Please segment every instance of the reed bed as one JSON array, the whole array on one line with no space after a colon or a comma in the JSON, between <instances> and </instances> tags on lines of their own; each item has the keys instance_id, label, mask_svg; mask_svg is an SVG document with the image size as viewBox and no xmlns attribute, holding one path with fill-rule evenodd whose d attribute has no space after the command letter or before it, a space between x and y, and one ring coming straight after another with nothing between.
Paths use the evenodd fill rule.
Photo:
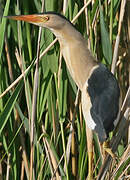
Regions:
<instances>
[{"instance_id":1,"label":"reed bed","mask_svg":"<svg viewBox=\"0 0 130 180\"><path fill-rule=\"evenodd\" d=\"M119 83L121 91L121 113L118 125L114 131L110 133L110 144L118 159L112 159L108 156L103 162L99 143L96 135L94 135L94 169L93 173L94 179L114 180L123 179L130 179L130 128L129 124L130 120L130 12L130 1L122 0L86 0L82 1L78 0L37 0L20 1L0 0L0 94L0 179L6 179L21 180L26 179L33 180L67 179L86 180L88 172L88 159L86 142L85 123L82 115L80 94L66 67L65 63L60 52L60 48L58 43L54 36L49 30L37 27L24 22L18 22L2 18L2 16L12 15L40 13L46 11L54 11L65 15L84 36L92 53L98 60L106 65L115 75Z\"/></svg>"}]
</instances>

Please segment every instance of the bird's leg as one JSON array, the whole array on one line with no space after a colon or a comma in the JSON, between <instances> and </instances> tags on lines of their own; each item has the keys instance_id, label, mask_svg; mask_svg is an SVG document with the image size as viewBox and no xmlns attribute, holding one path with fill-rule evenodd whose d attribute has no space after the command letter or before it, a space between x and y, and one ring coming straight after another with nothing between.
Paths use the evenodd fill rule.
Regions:
<instances>
[{"instance_id":1,"label":"bird's leg","mask_svg":"<svg viewBox=\"0 0 130 180\"><path fill-rule=\"evenodd\" d=\"M87 127L89 126L86 125L86 129L87 141L88 157L88 175L87 180L93 180L93 133L91 129Z\"/></svg>"}]
</instances>

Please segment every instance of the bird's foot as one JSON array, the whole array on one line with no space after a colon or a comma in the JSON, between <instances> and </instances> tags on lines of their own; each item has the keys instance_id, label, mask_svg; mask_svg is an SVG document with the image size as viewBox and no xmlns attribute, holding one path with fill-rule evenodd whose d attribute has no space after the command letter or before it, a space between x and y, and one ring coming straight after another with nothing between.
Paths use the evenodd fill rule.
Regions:
<instances>
[{"instance_id":1,"label":"bird's foot","mask_svg":"<svg viewBox=\"0 0 130 180\"><path fill-rule=\"evenodd\" d=\"M107 141L106 140L103 144L103 150L109 154L113 159L117 159L117 158L116 154L113 153L111 148L109 146L109 142Z\"/></svg>"}]
</instances>

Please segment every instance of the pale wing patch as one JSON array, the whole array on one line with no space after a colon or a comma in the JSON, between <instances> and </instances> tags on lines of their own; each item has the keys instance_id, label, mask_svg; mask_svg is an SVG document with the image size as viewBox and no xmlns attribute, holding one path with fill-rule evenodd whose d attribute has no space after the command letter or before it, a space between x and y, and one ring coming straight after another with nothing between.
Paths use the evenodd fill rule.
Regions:
<instances>
[{"instance_id":1,"label":"pale wing patch","mask_svg":"<svg viewBox=\"0 0 130 180\"><path fill-rule=\"evenodd\" d=\"M91 101L86 89L87 87L87 82L86 82L83 88L82 93L82 109L84 118L88 127L89 128L93 130L95 129L96 125L93 119L92 118L91 113L90 115L90 110L92 106Z\"/></svg>"}]
</instances>

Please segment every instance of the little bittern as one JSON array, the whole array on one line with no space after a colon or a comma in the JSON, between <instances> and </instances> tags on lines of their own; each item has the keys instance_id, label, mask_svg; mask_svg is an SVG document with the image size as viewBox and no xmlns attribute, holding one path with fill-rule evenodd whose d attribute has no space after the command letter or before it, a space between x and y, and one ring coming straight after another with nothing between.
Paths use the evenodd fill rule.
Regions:
<instances>
[{"instance_id":1,"label":"little bittern","mask_svg":"<svg viewBox=\"0 0 130 180\"><path fill-rule=\"evenodd\" d=\"M94 130L97 134L100 142L103 143L107 138L108 134L114 127L114 122L118 114L119 108L119 95L120 97L119 87L116 79L112 73L107 69L105 65L98 63L87 48L87 44L81 33L77 31L75 27L71 23L71 22L61 15L53 12L46 12L48 13L30 15L8 16L8 18L15 20L20 20L24 21L43 27L50 29L54 34L57 38L60 44L60 48L67 66L72 77L78 87L81 91L82 95L82 109L86 125L87 142L88 150L89 163L88 178L89 180L93 178L92 171L92 151L93 132Z\"/></svg>"}]
</instances>

